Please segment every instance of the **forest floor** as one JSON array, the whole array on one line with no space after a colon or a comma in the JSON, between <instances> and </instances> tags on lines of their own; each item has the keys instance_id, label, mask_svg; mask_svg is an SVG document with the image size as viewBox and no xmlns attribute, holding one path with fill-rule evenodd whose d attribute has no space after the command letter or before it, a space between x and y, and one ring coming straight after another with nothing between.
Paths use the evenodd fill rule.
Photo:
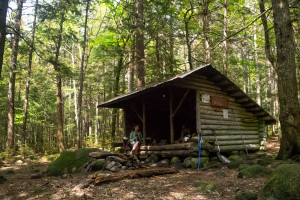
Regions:
<instances>
[{"instance_id":1,"label":"forest floor","mask_svg":"<svg viewBox=\"0 0 300 200\"><path fill-rule=\"evenodd\" d=\"M82 189L87 182L89 173L74 174L63 177L52 177L44 176L38 179L31 179L31 174L38 171L45 172L49 163L45 163L41 162L26 162L20 165L5 163L0 169L0 175L2 175L8 180L0 185L0 199L10 200L19 199L111 199L115 200L120 199L165 199L169 200L182 199L234 199L236 195L242 192L253 192L259 194L267 178L263 177L253 178L248 179L242 178L237 178L238 173L238 169L229 169L225 166L218 168L201 169L200 171L188 169L181 170L176 174L172 174L148 178L128 179L111 183L103 184L99 186L90 186ZM279 142L277 138L272 138L267 141L267 151L250 154L247 157L247 159L255 160L265 154L274 157L279 149ZM198 187L199 183L211 183L216 186L210 189L205 189ZM272 162L279 162L275 160Z\"/></svg>"}]
</instances>

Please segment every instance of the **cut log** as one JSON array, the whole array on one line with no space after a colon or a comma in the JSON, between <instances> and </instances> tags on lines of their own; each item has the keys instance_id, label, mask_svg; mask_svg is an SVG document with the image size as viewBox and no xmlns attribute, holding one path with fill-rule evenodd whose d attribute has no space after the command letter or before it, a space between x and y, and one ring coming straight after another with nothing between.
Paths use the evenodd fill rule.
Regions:
<instances>
[{"instance_id":1,"label":"cut log","mask_svg":"<svg viewBox=\"0 0 300 200\"><path fill-rule=\"evenodd\" d=\"M152 154L164 157L182 156L190 156L192 151L193 150L166 150L164 151L140 151L139 154L142 155L150 155Z\"/></svg>"},{"instance_id":2,"label":"cut log","mask_svg":"<svg viewBox=\"0 0 300 200\"><path fill-rule=\"evenodd\" d=\"M215 130L257 130L258 132L258 127L246 127L242 126L230 125L202 125L202 129L206 129L210 130L214 129Z\"/></svg>"},{"instance_id":3,"label":"cut log","mask_svg":"<svg viewBox=\"0 0 300 200\"><path fill-rule=\"evenodd\" d=\"M92 183L96 184L94 185L99 185L105 183L114 182L119 180L128 179L141 178L145 177L149 177L167 174L171 174L178 173L178 171L174 169L168 168L155 168L153 169L149 169L137 170L122 172L111 174L110 175L104 174L98 174L95 176L91 182Z\"/></svg>"},{"instance_id":4,"label":"cut log","mask_svg":"<svg viewBox=\"0 0 300 200\"><path fill-rule=\"evenodd\" d=\"M141 146L140 149L141 151L146 150L153 151L170 150L179 150L190 149L193 145L195 143L191 142L189 143L172 144L167 145L157 146Z\"/></svg>"},{"instance_id":5,"label":"cut log","mask_svg":"<svg viewBox=\"0 0 300 200\"><path fill-rule=\"evenodd\" d=\"M225 140L240 140L241 138L241 136L239 135L229 135L219 136L218 134L217 139L218 141ZM244 140L251 139L259 139L259 135L243 135ZM215 141L215 136L203 136L203 139L209 141Z\"/></svg>"},{"instance_id":6,"label":"cut log","mask_svg":"<svg viewBox=\"0 0 300 200\"><path fill-rule=\"evenodd\" d=\"M237 125L247 127L251 126L252 127L258 127L258 123L246 123L242 122L230 121L213 120L201 119L201 123L207 125Z\"/></svg>"}]
</instances>

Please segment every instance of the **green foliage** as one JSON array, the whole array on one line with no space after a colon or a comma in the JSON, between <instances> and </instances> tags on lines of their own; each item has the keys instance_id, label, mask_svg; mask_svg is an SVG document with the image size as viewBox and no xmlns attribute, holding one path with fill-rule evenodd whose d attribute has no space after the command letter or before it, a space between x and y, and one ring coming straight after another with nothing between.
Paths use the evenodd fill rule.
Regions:
<instances>
[{"instance_id":1,"label":"green foliage","mask_svg":"<svg viewBox=\"0 0 300 200\"><path fill-rule=\"evenodd\" d=\"M277 167L274 171L271 176L266 183L263 189L263 197L268 198L276 200L283 199L289 200L300 199L300 165L298 164L282 164Z\"/></svg>"},{"instance_id":2,"label":"green foliage","mask_svg":"<svg viewBox=\"0 0 300 200\"><path fill-rule=\"evenodd\" d=\"M244 192L242 193L241 193L237 195L236 194L235 200L257 200L257 195L256 193L248 192Z\"/></svg>"},{"instance_id":3,"label":"green foliage","mask_svg":"<svg viewBox=\"0 0 300 200\"><path fill-rule=\"evenodd\" d=\"M269 176L272 172L272 170L258 165L251 165L247 166L243 166L243 169L241 169L238 175L239 178L245 177L246 178L255 178L261 176Z\"/></svg>"},{"instance_id":4,"label":"green foliage","mask_svg":"<svg viewBox=\"0 0 300 200\"><path fill-rule=\"evenodd\" d=\"M218 188L216 184L212 183L204 182L196 182L198 183L194 183L193 186L200 189L204 191L214 191L218 189L216 188Z\"/></svg>"},{"instance_id":5,"label":"green foliage","mask_svg":"<svg viewBox=\"0 0 300 200\"><path fill-rule=\"evenodd\" d=\"M99 149L95 148L88 148L86 149L80 149L73 151L63 151L57 159L50 164L47 170L47 175L52 176L59 176L65 174L72 173L76 173L81 171L86 163L90 160L89 153L91 152L100 151Z\"/></svg>"}]
</instances>

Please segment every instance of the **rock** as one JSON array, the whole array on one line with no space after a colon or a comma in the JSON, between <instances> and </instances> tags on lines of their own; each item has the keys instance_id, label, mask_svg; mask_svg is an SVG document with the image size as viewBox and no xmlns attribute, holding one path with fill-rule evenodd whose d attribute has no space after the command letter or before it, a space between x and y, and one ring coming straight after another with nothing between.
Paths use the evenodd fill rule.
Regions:
<instances>
[{"instance_id":1,"label":"rock","mask_svg":"<svg viewBox=\"0 0 300 200\"><path fill-rule=\"evenodd\" d=\"M242 164L242 160L235 160L231 161L231 162L227 164L227 168L230 169L235 169L240 168L238 167Z\"/></svg>"},{"instance_id":2,"label":"rock","mask_svg":"<svg viewBox=\"0 0 300 200\"><path fill-rule=\"evenodd\" d=\"M91 169L93 171L101 170L105 167L106 161L105 159L98 159L93 161L92 161L91 165L90 163Z\"/></svg>"},{"instance_id":3,"label":"rock","mask_svg":"<svg viewBox=\"0 0 300 200\"><path fill-rule=\"evenodd\" d=\"M36 174L31 174L31 179L37 179L42 178L42 174L40 173L34 173Z\"/></svg>"},{"instance_id":4,"label":"rock","mask_svg":"<svg viewBox=\"0 0 300 200\"><path fill-rule=\"evenodd\" d=\"M153 154L151 154L145 161L145 163L153 163L158 162L159 159L158 156L157 156Z\"/></svg>"},{"instance_id":5,"label":"rock","mask_svg":"<svg viewBox=\"0 0 300 200\"><path fill-rule=\"evenodd\" d=\"M23 163L23 161L21 160L19 160L15 162L15 164L20 165L24 164Z\"/></svg>"},{"instance_id":6,"label":"rock","mask_svg":"<svg viewBox=\"0 0 300 200\"><path fill-rule=\"evenodd\" d=\"M122 169L116 166L112 166L114 167L110 168L110 171L114 172L118 172Z\"/></svg>"},{"instance_id":7,"label":"rock","mask_svg":"<svg viewBox=\"0 0 300 200\"><path fill-rule=\"evenodd\" d=\"M171 164L174 164L181 163L181 160L177 157L172 157L171 162Z\"/></svg>"},{"instance_id":8,"label":"rock","mask_svg":"<svg viewBox=\"0 0 300 200\"><path fill-rule=\"evenodd\" d=\"M185 165L182 163L177 163L173 165L173 168L177 170L180 170L185 169Z\"/></svg>"},{"instance_id":9,"label":"rock","mask_svg":"<svg viewBox=\"0 0 300 200\"><path fill-rule=\"evenodd\" d=\"M239 167L240 170L242 170L251 166L252 165L246 164L241 164Z\"/></svg>"},{"instance_id":10,"label":"rock","mask_svg":"<svg viewBox=\"0 0 300 200\"><path fill-rule=\"evenodd\" d=\"M201 168L207 166L209 163L209 158L207 157L201 157L200 160L200 166ZM191 158L191 168L193 169L197 169L198 167L198 162L199 158Z\"/></svg>"},{"instance_id":11,"label":"rock","mask_svg":"<svg viewBox=\"0 0 300 200\"><path fill-rule=\"evenodd\" d=\"M245 168L241 170L239 174L238 175L239 178L243 177L250 178L255 178L259 176L257 175L267 176L271 174L272 172L273 171L269 169L258 165L252 165L250 166Z\"/></svg>"},{"instance_id":12,"label":"rock","mask_svg":"<svg viewBox=\"0 0 300 200\"><path fill-rule=\"evenodd\" d=\"M257 200L258 196L257 198L257 194L250 192L245 192L241 193L237 195L236 194L235 200Z\"/></svg>"},{"instance_id":13,"label":"rock","mask_svg":"<svg viewBox=\"0 0 300 200\"><path fill-rule=\"evenodd\" d=\"M124 159L117 156L108 156L107 159L108 160L117 162L122 164L122 165L126 163L128 161Z\"/></svg>"},{"instance_id":14,"label":"rock","mask_svg":"<svg viewBox=\"0 0 300 200\"><path fill-rule=\"evenodd\" d=\"M262 192L263 196L267 199L282 199L289 200L300 199L300 165L298 164L282 164L277 167L271 175L269 179L267 181L264 187Z\"/></svg>"},{"instance_id":15,"label":"rock","mask_svg":"<svg viewBox=\"0 0 300 200\"><path fill-rule=\"evenodd\" d=\"M257 164L259 165L266 166L272 163L272 161L273 161L271 157L267 156L265 156L261 157L261 158L257 160Z\"/></svg>"},{"instance_id":16,"label":"rock","mask_svg":"<svg viewBox=\"0 0 300 200\"><path fill-rule=\"evenodd\" d=\"M243 160L243 158L241 156L237 155L232 155L227 158L231 161L239 160Z\"/></svg>"},{"instance_id":17,"label":"rock","mask_svg":"<svg viewBox=\"0 0 300 200\"><path fill-rule=\"evenodd\" d=\"M186 157L188 158L185 158L183 163L185 167L186 168L190 168L191 166L191 157Z\"/></svg>"},{"instance_id":18,"label":"rock","mask_svg":"<svg viewBox=\"0 0 300 200\"><path fill-rule=\"evenodd\" d=\"M123 170L127 170L129 168L126 166L122 166L121 169Z\"/></svg>"},{"instance_id":19,"label":"rock","mask_svg":"<svg viewBox=\"0 0 300 200\"><path fill-rule=\"evenodd\" d=\"M105 169L110 170L115 164L115 162L113 161L108 161L110 162L106 162L106 164Z\"/></svg>"},{"instance_id":20,"label":"rock","mask_svg":"<svg viewBox=\"0 0 300 200\"><path fill-rule=\"evenodd\" d=\"M123 165L117 162L115 162L114 166L118 167L119 168L123 167L121 166Z\"/></svg>"},{"instance_id":21,"label":"rock","mask_svg":"<svg viewBox=\"0 0 300 200\"><path fill-rule=\"evenodd\" d=\"M150 163L149 166L152 167L159 167L158 164L159 163Z\"/></svg>"},{"instance_id":22,"label":"rock","mask_svg":"<svg viewBox=\"0 0 300 200\"><path fill-rule=\"evenodd\" d=\"M135 168L133 167L129 167L128 170L135 170Z\"/></svg>"},{"instance_id":23,"label":"rock","mask_svg":"<svg viewBox=\"0 0 300 200\"><path fill-rule=\"evenodd\" d=\"M109 152L103 151L98 149L98 150L94 152L90 152L89 155L89 157L97 159L101 158L105 158L109 156L113 156L116 155Z\"/></svg>"},{"instance_id":24,"label":"rock","mask_svg":"<svg viewBox=\"0 0 300 200\"><path fill-rule=\"evenodd\" d=\"M132 162L128 161L125 165L125 166L130 167L132 166Z\"/></svg>"},{"instance_id":25,"label":"rock","mask_svg":"<svg viewBox=\"0 0 300 200\"><path fill-rule=\"evenodd\" d=\"M169 167L170 163L171 162L167 159L163 159L165 160L162 160L159 162L157 164L158 167Z\"/></svg>"},{"instance_id":26,"label":"rock","mask_svg":"<svg viewBox=\"0 0 300 200\"><path fill-rule=\"evenodd\" d=\"M90 160L89 153L93 152L100 151L99 149L95 148L86 148L84 149L80 149L73 151L65 151L61 152L58 158L50 164L46 172L48 176L59 176L65 174L76 173L81 172L84 168L84 167Z\"/></svg>"},{"instance_id":27,"label":"rock","mask_svg":"<svg viewBox=\"0 0 300 200\"><path fill-rule=\"evenodd\" d=\"M0 175L0 184L4 183L4 182L8 180L4 177L5 176Z\"/></svg>"}]
</instances>

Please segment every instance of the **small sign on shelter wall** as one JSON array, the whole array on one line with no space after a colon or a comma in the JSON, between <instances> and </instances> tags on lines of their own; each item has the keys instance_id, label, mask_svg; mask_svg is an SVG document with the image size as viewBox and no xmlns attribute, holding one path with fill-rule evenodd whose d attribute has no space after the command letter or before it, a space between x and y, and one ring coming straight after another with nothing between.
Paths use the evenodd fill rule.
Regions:
<instances>
[{"instance_id":1,"label":"small sign on shelter wall","mask_svg":"<svg viewBox=\"0 0 300 200\"><path fill-rule=\"evenodd\" d=\"M224 108L228 108L228 101L227 99L213 96L211 96L211 105L215 107Z\"/></svg>"}]
</instances>

